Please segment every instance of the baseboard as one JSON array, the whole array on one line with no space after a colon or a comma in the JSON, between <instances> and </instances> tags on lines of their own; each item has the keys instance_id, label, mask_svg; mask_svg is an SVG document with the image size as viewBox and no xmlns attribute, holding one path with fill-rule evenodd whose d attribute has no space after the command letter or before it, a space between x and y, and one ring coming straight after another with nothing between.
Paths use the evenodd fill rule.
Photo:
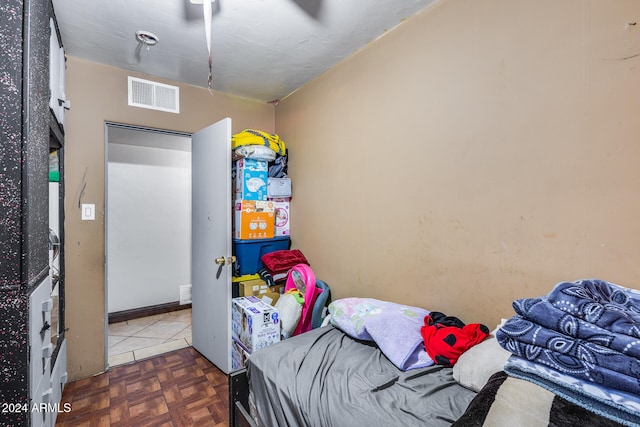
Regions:
<instances>
[{"instance_id":1,"label":"baseboard","mask_svg":"<svg viewBox=\"0 0 640 427\"><path fill-rule=\"evenodd\" d=\"M191 308L192 304L180 304L178 301L168 303L132 309L115 312L108 314L108 324L121 322L149 316L187 309Z\"/></svg>"}]
</instances>

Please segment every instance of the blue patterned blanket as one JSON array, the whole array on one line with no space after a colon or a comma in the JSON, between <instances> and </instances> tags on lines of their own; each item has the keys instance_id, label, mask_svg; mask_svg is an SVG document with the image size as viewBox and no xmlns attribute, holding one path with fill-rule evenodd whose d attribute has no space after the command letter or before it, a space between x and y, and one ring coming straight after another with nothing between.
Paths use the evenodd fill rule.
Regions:
<instances>
[{"instance_id":1,"label":"blue patterned blanket","mask_svg":"<svg viewBox=\"0 0 640 427\"><path fill-rule=\"evenodd\" d=\"M563 282L556 285L546 298L551 305L560 310L573 315L591 324L615 334L624 335L640 339L640 292L594 278L593 280L581 280L573 282Z\"/></svg>"},{"instance_id":2,"label":"blue patterned blanket","mask_svg":"<svg viewBox=\"0 0 640 427\"><path fill-rule=\"evenodd\" d=\"M539 364L512 355L508 360L504 367L505 372L514 377L530 381L579 406L627 426L640 426L640 401L637 396L597 385L557 371Z\"/></svg>"},{"instance_id":3,"label":"blue patterned blanket","mask_svg":"<svg viewBox=\"0 0 640 427\"><path fill-rule=\"evenodd\" d=\"M559 309L544 298L529 298L517 300L513 304L516 313L524 318L551 330L558 331L565 335L609 348L633 357L640 358L640 338L632 335L612 332L588 321Z\"/></svg>"},{"instance_id":4,"label":"blue patterned blanket","mask_svg":"<svg viewBox=\"0 0 640 427\"><path fill-rule=\"evenodd\" d=\"M580 280L582 281L560 283L544 298L516 300L514 308L518 314L507 321L495 336L504 348L521 357L550 367L563 373L587 380L603 386L640 394L640 362L638 358L640 351L640 292L599 280Z\"/></svg>"},{"instance_id":5,"label":"blue patterned blanket","mask_svg":"<svg viewBox=\"0 0 640 427\"><path fill-rule=\"evenodd\" d=\"M505 322L503 326L497 331L496 336L500 345L513 354L549 367L564 373L601 385L633 393L640 394L640 360L596 344L569 337L535 324L519 316L514 316Z\"/></svg>"}]
</instances>

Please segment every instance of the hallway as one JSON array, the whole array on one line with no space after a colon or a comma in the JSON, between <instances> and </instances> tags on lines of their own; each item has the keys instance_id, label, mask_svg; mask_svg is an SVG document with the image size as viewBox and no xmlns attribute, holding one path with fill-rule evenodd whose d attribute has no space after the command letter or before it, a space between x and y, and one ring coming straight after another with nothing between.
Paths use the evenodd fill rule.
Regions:
<instances>
[{"instance_id":1,"label":"hallway","mask_svg":"<svg viewBox=\"0 0 640 427\"><path fill-rule=\"evenodd\" d=\"M108 324L108 356L109 368L145 359L157 355L191 346L191 308L182 310L165 313L131 320L123 322Z\"/></svg>"}]
</instances>

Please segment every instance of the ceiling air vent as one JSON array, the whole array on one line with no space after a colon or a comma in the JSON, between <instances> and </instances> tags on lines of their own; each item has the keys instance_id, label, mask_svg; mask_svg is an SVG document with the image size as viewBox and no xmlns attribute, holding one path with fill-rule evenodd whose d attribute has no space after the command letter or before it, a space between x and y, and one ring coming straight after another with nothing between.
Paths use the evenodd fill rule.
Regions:
<instances>
[{"instance_id":1,"label":"ceiling air vent","mask_svg":"<svg viewBox=\"0 0 640 427\"><path fill-rule=\"evenodd\" d=\"M129 76L128 79L128 104L132 106L157 110L175 113L179 113L179 87L168 85Z\"/></svg>"}]
</instances>

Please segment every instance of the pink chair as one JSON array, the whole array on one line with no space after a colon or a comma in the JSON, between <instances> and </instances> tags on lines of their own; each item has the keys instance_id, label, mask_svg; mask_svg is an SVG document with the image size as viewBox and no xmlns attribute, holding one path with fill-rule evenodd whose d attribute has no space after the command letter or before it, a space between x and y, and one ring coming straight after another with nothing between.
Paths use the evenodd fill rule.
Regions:
<instances>
[{"instance_id":1,"label":"pink chair","mask_svg":"<svg viewBox=\"0 0 640 427\"><path fill-rule=\"evenodd\" d=\"M307 264L297 264L289 271L285 286L285 293L292 289L297 289L302 295L304 300L300 319L293 333L293 336L306 332L312 329L312 320L314 305L318 295L322 293L322 289L316 287L316 279L313 271Z\"/></svg>"}]
</instances>

